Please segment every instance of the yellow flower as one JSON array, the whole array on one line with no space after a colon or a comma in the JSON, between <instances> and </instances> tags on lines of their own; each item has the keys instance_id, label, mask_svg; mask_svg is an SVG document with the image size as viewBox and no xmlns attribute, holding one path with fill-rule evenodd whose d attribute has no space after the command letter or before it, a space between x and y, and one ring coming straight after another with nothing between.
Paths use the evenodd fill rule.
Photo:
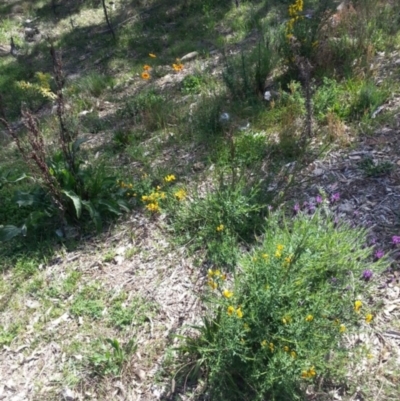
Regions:
<instances>
[{"instance_id":1,"label":"yellow flower","mask_svg":"<svg viewBox=\"0 0 400 401\"><path fill-rule=\"evenodd\" d=\"M173 64L172 66L174 70L174 71L178 72L182 70L184 68L183 64L179 63L180 64Z\"/></svg>"},{"instance_id":2,"label":"yellow flower","mask_svg":"<svg viewBox=\"0 0 400 401\"><path fill-rule=\"evenodd\" d=\"M261 343L261 347L263 347L263 348L267 345L267 341L265 340L264 339Z\"/></svg>"},{"instance_id":3,"label":"yellow flower","mask_svg":"<svg viewBox=\"0 0 400 401\"><path fill-rule=\"evenodd\" d=\"M220 277L221 275L221 273L219 269L218 269L214 271L214 275L217 277Z\"/></svg>"},{"instance_id":4,"label":"yellow flower","mask_svg":"<svg viewBox=\"0 0 400 401\"><path fill-rule=\"evenodd\" d=\"M227 312L230 317L232 314L235 310L236 309L232 306L230 306L227 308Z\"/></svg>"},{"instance_id":5,"label":"yellow flower","mask_svg":"<svg viewBox=\"0 0 400 401\"><path fill-rule=\"evenodd\" d=\"M218 286L218 285L215 281L211 280L209 280L208 283L208 284L214 291Z\"/></svg>"},{"instance_id":6,"label":"yellow flower","mask_svg":"<svg viewBox=\"0 0 400 401\"><path fill-rule=\"evenodd\" d=\"M277 246L277 250L280 251L282 251L284 249L284 245L278 244Z\"/></svg>"},{"instance_id":7,"label":"yellow flower","mask_svg":"<svg viewBox=\"0 0 400 401\"><path fill-rule=\"evenodd\" d=\"M295 351L291 351L291 353L290 353L292 357L292 358L296 358L297 355Z\"/></svg>"},{"instance_id":8,"label":"yellow flower","mask_svg":"<svg viewBox=\"0 0 400 401\"><path fill-rule=\"evenodd\" d=\"M315 376L316 374L316 372L314 366L313 366L307 370L303 371L302 372L302 378L310 378Z\"/></svg>"},{"instance_id":9,"label":"yellow flower","mask_svg":"<svg viewBox=\"0 0 400 401\"><path fill-rule=\"evenodd\" d=\"M275 253L275 257L280 258L282 256L281 252L277 250Z\"/></svg>"},{"instance_id":10,"label":"yellow flower","mask_svg":"<svg viewBox=\"0 0 400 401\"><path fill-rule=\"evenodd\" d=\"M213 277L214 275L214 271L211 269L209 269L207 274L209 278Z\"/></svg>"},{"instance_id":11,"label":"yellow flower","mask_svg":"<svg viewBox=\"0 0 400 401\"><path fill-rule=\"evenodd\" d=\"M243 317L243 313L240 307L236 310L237 317L240 319Z\"/></svg>"},{"instance_id":12,"label":"yellow flower","mask_svg":"<svg viewBox=\"0 0 400 401\"><path fill-rule=\"evenodd\" d=\"M225 298L231 298L233 296L233 292L229 291L230 290L225 289L222 293Z\"/></svg>"},{"instance_id":13,"label":"yellow flower","mask_svg":"<svg viewBox=\"0 0 400 401\"><path fill-rule=\"evenodd\" d=\"M359 313L360 309L362 306L362 302L360 300L356 300L358 301L355 301L354 305L354 309L356 313Z\"/></svg>"},{"instance_id":14,"label":"yellow flower","mask_svg":"<svg viewBox=\"0 0 400 401\"><path fill-rule=\"evenodd\" d=\"M163 179L167 182L171 182L176 180L176 177L175 176L171 174L172 175L168 175Z\"/></svg>"},{"instance_id":15,"label":"yellow flower","mask_svg":"<svg viewBox=\"0 0 400 401\"><path fill-rule=\"evenodd\" d=\"M369 313L368 313L365 318L365 320L368 324L369 323L373 320L373 315Z\"/></svg>"},{"instance_id":16,"label":"yellow flower","mask_svg":"<svg viewBox=\"0 0 400 401\"><path fill-rule=\"evenodd\" d=\"M270 256L266 253L263 253L262 256L262 258L266 259Z\"/></svg>"},{"instance_id":17,"label":"yellow flower","mask_svg":"<svg viewBox=\"0 0 400 401\"><path fill-rule=\"evenodd\" d=\"M152 68L150 66L146 64L146 65L143 66L143 69L146 71L148 71Z\"/></svg>"},{"instance_id":18,"label":"yellow flower","mask_svg":"<svg viewBox=\"0 0 400 401\"><path fill-rule=\"evenodd\" d=\"M341 324L339 328L340 333L344 333L346 330L346 328L344 324Z\"/></svg>"},{"instance_id":19,"label":"yellow flower","mask_svg":"<svg viewBox=\"0 0 400 401\"><path fill-rule=\"evenodd\" d=\"M283 348L285 352L289 352L289 347L288 346L284 346Z\"/></svg>"},{"instance_id":20,"label":"yellow flower","mask_svg":"<svg viewBox=\"0 0 400 401\"><path fill-rule=\"evenodd\" d=\"M220 224L216 229L217 232L220 232L224 230L224 225L222 224Z\"/></svg>"},{"instance_id":21,"label":"yellow flower","mask_svg":"<svg viewBox=\"0 0 400 401\"><path fill-rule=\"evenodd\" d=\"M283 324L287 324L290 323L291 319L291 317L289 316L284 316L282 319Z\"/></svg>"},{"instance_id":22,"label":"yellow flower","mask_svg":"<svg viewBox=\"0 0 400 401\"><path fill-rule=\"evenodd\" d=\"M157 56L155 54L151 53L149 53L149 56L152 58L156 58Z\"/></svg>"},{"instance_id":23,"label":"yellow flower","mask_svg":"<svg viewBox=\"0 0 400 401\"><path fill-rule=\"evenodd\" d=\"M289 256L284 259L286 264L290 264L292 260L292 256Z\"/></svg>"},{"instance_id":24,"label":"yellow flower","mask_svg":"<svg viewBox=\"0 0 400 401\"><path fill-rule=\"evenodd\" d=\"M314 318L313 315L309 314L308 316L307 314L306 320L307 322L311 322Z\"/></svg>"},{"instance_id":25,"label":"yellow flower","mask_svg":"<svg viewBox=\"0 0 400 401\"><path fill-rule=\"evenodd\" d=\"M175 194L174 194L176 198L180 201L184 200L186 198L187 194L187 192L183 189L178 190Z\"/></svg>"},{"instance_id":26,"label":"yellow flower","mask_svg":"<svg viewBox=\"0 0 400 401\"><path fill-rule=\"evenodd\" d=\"M144 71L141 75L142 78L146 80L150 79L151 77L149 73L145 72Z\"/></svg>"},{"instance_id":27,"label":"yellow flower","mask_svg":"<svg viewBox=\"0 0 400 401\"><path fill-rule=\"evenodd\" d=\"M159 211L159 206L157 202L152 202L154 203L150 203L145 206L149 211L154 212L154 213Z\"/></svg>"},{"instance_id":28,"label":"yellow flower","mask_svg":"<svg viewBox=\"0 0 400 401\"><path fill-rule=\"evenodd\" d=\"M269 343L269 347L271 352L274 352L274 345L271 341L271 343Z\"/></svg>"}]
</instances>

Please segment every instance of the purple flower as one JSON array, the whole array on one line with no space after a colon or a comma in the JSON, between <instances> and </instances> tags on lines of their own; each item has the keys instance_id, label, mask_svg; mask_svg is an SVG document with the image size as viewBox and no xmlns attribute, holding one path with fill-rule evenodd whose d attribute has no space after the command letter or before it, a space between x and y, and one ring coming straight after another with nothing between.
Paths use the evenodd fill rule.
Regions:
<instances>
[{"instance_id":1,"label":"purple flower","mask_svg":"<svg viewBox=\"0 0 400 401\"><path fill-rule=\"evenodd\" d=\"M318 204L322 203L323 200L321 196L319 195L317 195L315 199L316 203Z\"/></svg>"},{"instance_id":2,"label":"purple flower","mask_svg":"<svg viewBox=\"0 0 400 401\"><path fill-rule=\"evenodd\" d=\"M400 244L400 236L392 236L392 244Z\"/></svg>"},{"instance_id":3,"label":"purple flower","mask_svg":"<svg viewBox=\"0 0 400 401\"><path fill-rule=\"evenodd\" d=\"M300 205L297 203L295 204L293 209L295 213L298 213L300 210Z\"/></svg>"},{"instance_id":4,"label":"purple flower","mask_svg":"<svg viewBox=\"0 0 400 401\"><path fill-rule=\"evenodd\" d=\"M339 201L340 197L340 195L337 191L337 193L334 193L331 197L331 201L332 203L338 201Z\"/></svg>"},{"instance_id":5,"label":"purple flower","mask_svg":"<svg viewBox=\"0 0 400 401\"><path fill-rule=\"evenodd\" d=\"M362 274L362 278L366 281L368 281L372 278L373 274L373 272L371 270L367 269L365 270L364 270Z\"/></svg>"},{"instance_id":6,"label":"purple flower","mask_svg":"<svg viewBox=\"0 0 400 401\"><path fill-rule=\"evenodd\" d=\"M372 245L376 244L377 240L375 237L373 237L369 240L369 244Z\"/></svg>"},{"instance_id":7,"label":"purple flower","mask_svg":"<svg viewBox=\"0 0 400 401\"><path fill-rule=\"evenodd\" d=\"M375 258L378 259L382 258L384 255L384 251L380 249L378 250L374 253Z\"/></svg>"}]
</instances>

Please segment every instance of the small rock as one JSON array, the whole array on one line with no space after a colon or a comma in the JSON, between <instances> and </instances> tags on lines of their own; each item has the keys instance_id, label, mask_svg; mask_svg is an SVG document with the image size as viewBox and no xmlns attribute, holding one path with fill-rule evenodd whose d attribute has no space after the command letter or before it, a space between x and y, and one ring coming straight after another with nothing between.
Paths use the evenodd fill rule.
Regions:
<instances>
[{"instance_id":1,"label":"small rock","mask_svg":"<svg viewBox=\"0 0 400 401\"><path fill-rule=\"evenodd\" d=\"M264 100L269 101L271 100L272 96L270 91L265 91L264 96Z\"/></svg>"},{"instance_id":2,"label":"small rock","mask_svg":"<svg viewBox=\"0 0 400 401\"><path fill-rule=\"evenodd\" d=\"M114 258L114 260L117 265L121 265L125 259L124 256L120 255L116 255Z\"/></svg>"},{"instance_id":3,"label":"small rock","mask_svg":"<svg viewBox=\"0 0 400 401\"><path fill-rule=\"evenodd\" d=\"M320 176L324 174L324 170L320 168L316 168L315 170L314 168L313 175L316 176Z\"/></svg>"},{"instance_id":4,"label":"small rock","mask_svg":"<svg viewBox=\"0 0 400 401\"><path fill-rule=\"evenodd\" d=\"M72 401L76 400L76 397L73 391L68 388L65 388L62 394L63 399L66 401Z\"/></svg>"},{"instance_id":5,"label":"small rock","mask_svg":"<svg viewBox=\"0 0 400 401\"><path fill-rule=\"evenodd\" d=\"M146 373L141 369L135 369L134 374L135 372L135 374L140 380L144 380L146 376Z\"/></svg>"},{"instance_id":6,"label":"small rock","mask_svg":"<svg viewBox=\"0 0 400 401\"><path fill-rule=\"evenodd\" d=\"M0 45L0 56L6 56L10 54L11 54L11 46L9 45Z\"/></svg>"},{"instance_id":7,"label":"small rock","mask_svg":"<svg viewBox=\"0 0 400 401\"><path fill-rule=\"evenodd\" d=\"M27 300L25 304L29 309L36 309L40 307L40 303L38 301L32 300Z\"/></svg>"},{"instance_id":8,"label":"small rock","mask_svg":"<svg viewBox=\"0 0 400 401\"><path fill-rule=\"evenodd\" d=\"M221 123L225 123L229 121L230 119L230 115L227 113L225 112L220 115L219 120Z\"/></svg>"},{"instance_id":9,"label":"small rock","mask_svg":"<svg viewBox=\"0 0 400 401\"><path fill-rule=\"evenodd\" d=\"M193 170L196 171L200 171L204 169L205 167L204 163L200 162L197 162L193 164ZM400 161L399 162L400 164Z\"/></svg>"},{"instance_id":10,"label":"small rock","mask_svg":"<svg viewBox=\"0 0 400 401\"><path fill-rule=\"evenodd\" d=\"M240 132L241 131L244 131L250 128L250 123L248 122L243 124L239 127Z\"/></svg>"},{"instance_id":11,"label":"small rock","mask_svg":"<svg viewBox=\"0 0 400 401\"><path fill-rule=\"evenodd\" d=\"M342 204L339 206L339 211L347 213L349 213L353 212L353 207L351 203L347 202Z\"/></svg>"},{"instance_id":12,"label":"small rock","mask_svg":"<svg viewBox=\"0 0 400 401\"><path fill-rule=\"evenodd\" d=\"M185 61L190 61L198 57L198 52L196 51L192 51L194 52L191 52L187 54L180 59L182 62Z\"/></svg>"}]
</instances>

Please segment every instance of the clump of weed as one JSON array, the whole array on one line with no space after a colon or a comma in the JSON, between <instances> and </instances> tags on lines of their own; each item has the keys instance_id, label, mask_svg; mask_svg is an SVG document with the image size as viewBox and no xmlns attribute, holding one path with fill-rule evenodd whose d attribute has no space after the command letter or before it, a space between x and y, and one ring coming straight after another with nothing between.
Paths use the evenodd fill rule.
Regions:
<instances>
[{"instance_id":1,"label":"clump of weed","mask_svg":"<svg viewBox=\"0 0 400 401\"><path fill-rule=\"evenodd\" d=\"M95 72L92 72L79 80L76 84L77 89L82 93L87 93L96 98L100 97L104 91L108 88L112 88L114 85L114 81L112 77L103 75Z\"/></svg>"},{"instance_id":2,"label":"clump of weed","mask_svg":"<svg viewBox=\"0 0 400 401\"><path fill-rule=\"evenodd\" d=\"M119 375L128 359L128 357L138 348L134 339L132 339L125 344L121 344L117 339L112 339L108 338L104 340L98 340L94 345L91 353L88 358L89 362L94 374L103 377L109 375Z\"/></svg>"},{"instance_id":3,"label":"clump of weed","mask_svg":"<svg viewBox=\"0 0 400 401\"><path fill-rule=\"evenodd\" d=\"M21 157L39 183L28 192L16 192L15 200L19 206L28 206L34 209L20 226L10 225L0 226L0 241L9 240L18 235L26 234L28 227L36 227L40 221L48 219L58 221L59 227L56 232L61 237L65 237L65 227L70 223L77 224L82 214L92 219L99 231L102 224L102 216L119 215L124 211L129 210L129 204L123 199L119 198L114 177L110 177L103 166L98 168L87 164L79 157L79 150L82 144L88 140L84 138L77 138L78 132L72 129L66 114L63 90L64 86L64 79L61 60L55 49L51 45L51 53L53 61L54 74L57 90L56 94L51 91L46 74L40 75L42 92L48 96L57 99L57 111L59 148L54 154L50 155L37 119L29 110L22 110L24 124L27 129L28 144L25 143L13 129L5 117L4 104L0 102L1 122L6 128L16 145Z\"/></svg>"},{"instance_id":4,"label":"clump of weed","mask_svg":"<svg viewBox=\"0 0 400 401\"><path fill-rule=\"evenodd\" d=\"M387 161L380 162L376 161L369 157L365 157L359 164L360 167L365 174L366 176L373 177L378 177L386 175L392 171L393 169L393 165L391 162Z\"/></svg>"},{"instance_id":5,"label":"clump of weed","mask_svg":"<svg viewBox=\"0 0 400 401\"><path fill-rule=\"evenodd\" d=\"M72 303L70 309L71 314L77 317L84 316L88 317L92 319L100 319L105 306L103 299L99 295L99 289L98 285L88 285L78 292L74 298Z\"/></svg>"},{"instance_id":6,"label":"clump of weed","mask_svg":"<svg viewBox=\"0 0 400 401\"><path fill-rule=\"evenodd\" d=\"M370 283L363 279L364 268L378 273L386 264L381 260L375 263L371 262L371 249L365 247L366 232L362 231L355 232L344 224L337 228L327 209L321 208L311 216L300 212L292 222L287 221L280 212L269 216L263 241L251 254L243 256L240 261L240 268L232 279L217 269L210 269L208 273L208 284L211 290L208 300L210 309L202 324L196 327L199 336L185 338L180 348L183 365L179 373L185 380L196 379L202 374L206 377L208 395L213 399L224 400L289 400L302 399L306 386L323 379L335 381L343 379L340 368L346 359L346 352L341 340L344 333L353 331L360 323L372 324L374 315L374 307L369 298Z\"/></svg>"},{"instance_id":7,"label":"clump of weed","mask_svg":"<svg viewBox=\"0 0 400 401\"><path fill-rule=\"evenodd\" d=\"M171 212L170 217L175 231L179 236L182 242L187 242L192 249L205 249L207 259L213 263L229 267L233 267L236 263L237 257L237 245L239 241L251 241L262 220L261 216L267 205L258 204L258 189L246 184L244 179L240 177L235 178L226 173L221 173L217 187L204 195L197 193L191 193L190 197Z\"/></svg>"},{"instance_id":8,"label":"clump of weed","mask_svg":"<svg viewBox=\"0 0 400 401\"><path fill-rule=\"evenodd\" d=\"M201 76L199 75L187 75L183 80L181 86L182 84L181 90L183 94L196 94L200 93L202 84L203 84L203 80Z\"/></svg>"}]
</instances>

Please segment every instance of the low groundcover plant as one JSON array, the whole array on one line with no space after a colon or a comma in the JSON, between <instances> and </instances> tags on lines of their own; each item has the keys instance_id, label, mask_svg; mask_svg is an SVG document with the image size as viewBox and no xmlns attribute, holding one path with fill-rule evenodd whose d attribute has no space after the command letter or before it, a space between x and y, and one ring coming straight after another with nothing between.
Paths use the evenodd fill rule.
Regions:
<instances>
[{"instance_id":1,"label":"low groundcover plant","mask_svg":"<svg viewBox=\"0 0 400 401\"><path fill-rule=\"evenodd\" d=\"M208 271L209 300L209 314L203 321L203 325L196 327L200 334L196 337L187 337L180 349L185 357L185 379L195 372L201 372L206 378L208 391L214 400L291 400L302 399L304 389L320 378L339 383L342 378L338 372L345 357L344 333L351 331L358 325L373 324L373 314L368 295L371 281L362 279L366 268L375 273L384 269L385 260L372 261L372 249L364 246L367 233L361 230L354 230L343 224L336 226L328 211L322 206L312 215L300 212L289 223L279 211L271 215L268 220L263 243L251 254L244 256L232 280L217 269Z\"/></svg>"}]
</instances>

